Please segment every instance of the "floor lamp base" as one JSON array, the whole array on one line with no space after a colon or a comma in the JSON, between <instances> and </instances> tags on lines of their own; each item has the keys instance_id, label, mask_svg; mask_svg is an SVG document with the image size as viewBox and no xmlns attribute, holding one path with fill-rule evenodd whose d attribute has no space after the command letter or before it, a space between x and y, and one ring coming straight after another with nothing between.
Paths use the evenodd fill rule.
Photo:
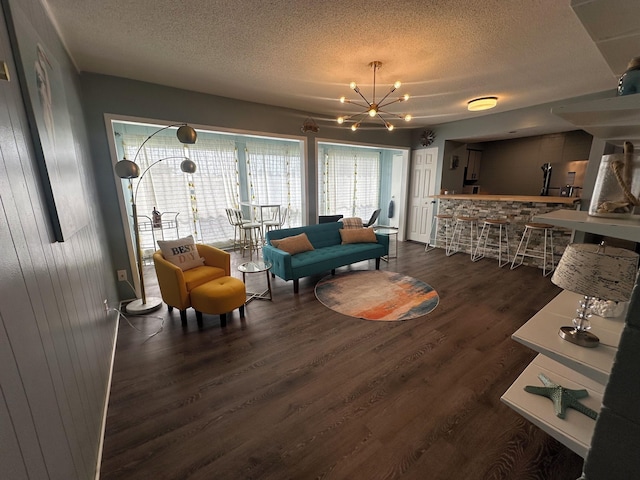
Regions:
<instances>
[{"instance_id":1,"label":"floor lamp base","mask_svg":"<svg viewBox=\"0 0 640 480\"><path fill-rule=\"evenodd\" d=\"M127 304L125 308L126 312L132 315L142 315L156 310L160 308L163 302L161 298L153 297L146 297L146 302L143 303L142 299L138 299Z\"/></svg>"}]
</instances>

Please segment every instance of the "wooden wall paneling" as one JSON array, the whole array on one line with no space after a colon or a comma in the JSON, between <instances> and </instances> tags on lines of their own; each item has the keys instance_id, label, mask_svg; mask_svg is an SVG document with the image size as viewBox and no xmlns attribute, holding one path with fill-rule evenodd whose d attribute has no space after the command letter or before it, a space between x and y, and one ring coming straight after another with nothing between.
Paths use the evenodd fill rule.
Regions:
<instances>
[{"instance_id":1,"label":"wooden wall paneling","mask_svg":"<svg viewBox=\"0 0 640 480\"><path fill-rule=\"evenodd\" d=\"M37 230L38 212L29 208L34 206L19 200L27 191L25 183L34 180L26 175L30 164L25 145L17 145L15 138L5 138L3 146L4 177L7 183L1 190L12 193L3 197L3 206L8 229L4 229L0 242L3 246L3 268L16 273L15 277L3 284L0 300L0 307L18 371L24 388L35 424L39 444L47 465L58 465L62 467L58 472L64 478L73 478L79 473L72 467L71 451L64 431L70 427L64 422L60 409L61 401L54 387L61 381L51 335L51 330L43 314L42 299L35 274L38 267L32 263L34 259L28 249L30 241L26 238L39 238ZM12 126L18 122L11 122L12 107L16 108L16 100L5 96L8 100L1 124ZM54 307L52 314L55 319L61 316Z\"/></svg>"},{"instance_id":2,"label":"wooden wall paneling","mask_svg":"<svg viewBox=\"0 0 640 480\"><path fill-rule=\"evenodd\" d=\"M37 177L33 169L28 141L25 137L26 119L21 113L20 104L15 101L7 101L9 120L3 121L3 125L11 125L14 136L14 142L5 142L6 162L11 162L7 167L7 178L12 192L11 201L19 228L10 228L14 233L14 244L19 254L23 274L29 294L30 306L33 311L44 350L48 367L65 431L77 433L68 437L74 444L71 450L76 465L83 465L83 471L87 468L78 452L87 447L87 443L80 440L83 436L77 434L89 426L88 418L82 418L82 402L73 401L74 393L77 389L77 382L73 377L76 364L83 365L70 357L69 351L75 344L71 337L74 330L62 328L61 322L70 316L60 308L65 306L59 303L53 289L53 283L56 279L48 263L55 260L61 249L75 248L80 251L79 245L73 245L75 240L70 239L69 244L61 246L50 243L46 225L47 218L42 206L37 181ZM13 83L13 88L17 91L17 85Z\"/></svg>"},{"instance_id":3,"label":"wooden wall paneling","mask_svg":"<svg viewBox=\"0 0 640 480\"><path fill-rule=\"evenodd\" d=\"M7 411L9 428L5 429L5 421L3 417L2 422L0 460L0 467L3 473L15 471L19 474L24 470L26 478L41 479L48 478L45 462L38 444L38 438L28 401L13 354L12 348L9 342L2 312L0 310L0 385L3 409ZM6 225L4 217L0 214L0 235Z\"/></svg>"},{"instance_id":4,"label":"wooden wall paneling","mask_svg":"<svg viewBox=\"0 0 640 480\"><path fill-rule=\"evenodd\" d=\"M6 201L12 202L11 187L6 167L9 146L15 146L15 136L9 118L8 105L14 101L9 82L0 82L0 157L0 243L3 247L3 253L0 258L0 320L2 320L0 332L0 387L2 391L3 404L10 418L12 430L3 430L2 471L20 470L19 465L23 461L23 467L30 478L48 478L44 457L38 445L38 437L33 419L30 412L29 403L14 354L5 320L7 316L6 305L13 304L15 285L21 285L22 281L20 265L16 260L12 237L6 215L8 208ZM11 53L8 49L8 40L3 27L0 31L0 56L10 64ZM17 187L24 187L23 181Z\"/></svg>"},{"instance_id":5,"label":"wooden wall paneling","mask_svg":"<svg viewBox=\"0 0 640 480\"><path fill-rule=\"evenodd\" d=\"M106 297L116 303L115 279L110 283L112 269L101 218L96 216L99 205L79 95L78 80L72 66L67 60L64 66L67 97L76 141L75 148L80 162L79 171L84 183L76 198L94 212L89 223L64 243L51 243L51 233L18 82L0 82L0 244L4 248L0 260L0 382L1 388L0 415L3 427L0 461L3 479L8 471L17 471L15 478L45 479L49 478L80 479L93 478L97 464L116 324L115 315L106 316L102 302ZM61 54L63 49L39 0L27 0L18 4L25 12L41 36ZM8 63L13 79L15 70L3 10L0 10L0 57Z\"/></svg>"},{"instance_id":6,"label":"wooden wall paneling","mask_svg":"<svg viewBox=\"0 0 640 480\"><path fill-rule=\"evenodd\" d=\"M1 471L6 478L13 480L28 480L26 466L22 459L21 453L18 447L18 443L6 402L3 396L0 394L0 432L3 432L0 436L0 451L2 454L0 465ZM2 323L0 318L0 324Z\"/></svg>"}]
</instances>

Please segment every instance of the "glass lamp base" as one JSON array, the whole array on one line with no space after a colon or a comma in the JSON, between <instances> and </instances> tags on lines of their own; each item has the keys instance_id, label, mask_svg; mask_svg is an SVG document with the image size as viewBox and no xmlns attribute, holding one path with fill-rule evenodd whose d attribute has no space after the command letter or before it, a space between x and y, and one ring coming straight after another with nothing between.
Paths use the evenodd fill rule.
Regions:
<instances>
[{"instance_id":1,"label":"glass lamp base","mask_svg":"<svg viewBox=\"0 0 640 480\"><path fill-rule=\"evenodd\" d=\"M567 341L583 347L592 348L598 346L599 342L599 338L591 332L584 330L577 330L575 327L564 326L560 328L558 333L560 337Z\"/></svg>"}]
</instances>

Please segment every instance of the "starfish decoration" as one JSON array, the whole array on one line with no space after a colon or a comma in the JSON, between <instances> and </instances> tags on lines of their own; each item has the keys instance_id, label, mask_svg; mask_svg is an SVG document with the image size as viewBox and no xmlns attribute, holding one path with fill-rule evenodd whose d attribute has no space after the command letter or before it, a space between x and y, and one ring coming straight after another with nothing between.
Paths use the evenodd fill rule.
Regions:
<instances>
[{"instance_id":1,"label":"starfish decoration","mask_svg":"<svg viewBox=\"0 0 640 480\"><path fill-rule=\"evenodd\" d=\"M534 386L524 386L525 391L550 398L553 402L555 411L557 417L565 419L566 409L570 407L582 413L595 420L598 416L597 412L579 402L578 399L584 398L588 396L588 392L584 389L578 390L567 389L554 383L547 377L541 373L537 376L545 386L544 387Z\"/></svg>"}]
</instances>

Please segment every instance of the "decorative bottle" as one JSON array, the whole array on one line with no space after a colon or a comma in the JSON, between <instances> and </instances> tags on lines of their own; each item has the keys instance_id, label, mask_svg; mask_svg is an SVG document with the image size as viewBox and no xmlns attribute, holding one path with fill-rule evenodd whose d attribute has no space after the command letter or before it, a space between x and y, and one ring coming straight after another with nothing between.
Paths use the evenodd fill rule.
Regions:
<instances>
[{"instance_id":1,"label":"decorative bottle","mask_svg":"<svg viewBox=\"0 0 640 480\"><path fill-rule=\"evenodd\" d=\"M161 213L157 210L155 206L152 212L152 222L153 228L162 228Z\"/></svg>"}]
</instances>

